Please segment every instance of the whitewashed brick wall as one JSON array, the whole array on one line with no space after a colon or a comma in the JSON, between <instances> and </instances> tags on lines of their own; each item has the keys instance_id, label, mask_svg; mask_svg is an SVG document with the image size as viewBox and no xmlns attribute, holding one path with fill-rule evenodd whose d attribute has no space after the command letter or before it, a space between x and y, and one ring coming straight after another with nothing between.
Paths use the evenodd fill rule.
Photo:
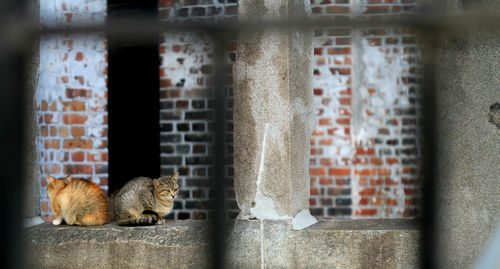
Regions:
<instances>
[{"instance_id":1,"label":"whitewashed brick wall","mask_svg":"<svg viewBox=\"0 0 500 269\"><path fill-rule=\"evenodd\" d=\"M78 177L90 178L106 191L108 184L107 162L108 158L107 145L107 53L106 40L103 34L87 34L71 35L61 34L57 35L43 36L40 43L40 61L39 78L36 93L36 107L39 120L39 133L37 143L40 156L41 182L41 215L47 220L51 220L49 201L45 191L47 184L46 174L61 176L68 174ZM58 25L76 25L82 23L94 23L101 24L105 22L106 14L106 0L40 0L40 18L42 27Z\"/></svg>"}]
</instances>

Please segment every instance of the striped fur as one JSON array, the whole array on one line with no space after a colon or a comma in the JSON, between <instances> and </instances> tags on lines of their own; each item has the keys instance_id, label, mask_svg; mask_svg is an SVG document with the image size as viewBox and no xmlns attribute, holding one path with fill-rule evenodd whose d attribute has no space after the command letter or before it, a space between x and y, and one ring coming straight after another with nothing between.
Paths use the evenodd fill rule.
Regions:
<instances>
[{"instance_id":1,"label":"striped fur","mask_svg":"<svg viewBox=\"0 0 500 269\"><path fill-rule=\"evenodd\" d=\"M145 177L141 177L135 178L125 184L115 196L113 202L113 208L115 219L119 225L144 225L161 224L166 223L162 217L171 212L173 208L173 200L178 192L178 172L174 175L169 177L168 176L157 179L153 179Z\"/></svg>"},{"instance_id":2,"label":"striped fur","mask_svg":"<svg viewBox=\"0 0 500 269\"><path fill-rule=\"evenodd\" d=\"M145 217L130 219L119 219L117 223L122 226L126 226L145 225L149 225L156 224L158 220L158 216L154 215L150 217Z\"/></svg>"}]
</instances>

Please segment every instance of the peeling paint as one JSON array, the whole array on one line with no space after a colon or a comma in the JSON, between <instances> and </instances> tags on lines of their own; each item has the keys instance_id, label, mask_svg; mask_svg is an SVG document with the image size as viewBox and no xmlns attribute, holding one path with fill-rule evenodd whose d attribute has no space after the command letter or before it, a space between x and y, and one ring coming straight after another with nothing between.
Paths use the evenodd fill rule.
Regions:
<instances>
[{"instance_id":1,"label":"peeling paint","mask_svg":"<svg viewBox=\"0 0 500 269\"><path fill-rule=\"evenodd\" d=\"M262 142L262 148L257 178L257 188L254 200L255 204L250 210L251 216L243 216L240 218L249 219L255 218L260 220L269 219L277 220L280 219L292 219L293 230L301 230L317 222L317 221L310 213L308 208L300 212L294 217L286 215L280 215L277 211L274 201L269 197L264 194L261 188L262 178L265 168L266 149L270 127L268 123L265 124L265 130Z\"/></svg>"},{"instance_id":2,"label":"peeling paint","mask_svg":"<svg viewBox=\"0 0 500 269\"><path fill-rule=\"evenodd\" d=\"M36 94L36 101L38 106L43 99L48 102L57 101L62 101L65 97L65 88L92 89L95 98L104 98L107 89L106 84L106 76L103 72L107 65L103 56L106 52L105 47L105 40L103 36L99 34L91 34L93 35L67 36L58 36L42 37L40 44L40 58L39 77ZM86 58L82 61L69 60L73 59L77 52L83 52ZM72 40L72 49L66 49L60 45L67 40ZM83 85L75 78L83 76L88 85ZM58 110L62 110L60 102L58 102ZM63 77L67 78L67 83L62 82ZM63 60L67 57L63 55L70 55L68 60Z\"/></svg>"},{"instance_id":3,"label":"peeling paint","mask_svg":"<svg viewBox=\"0 0 500 269\"><path fill-rule=\"evenodd\" d=\"M369 100L370 107L389 107L395 104L400 104L399 95L399 91L401 87L401 77L403 73L403 66L400 57L395 55L389 56L383 53L379 47L371 46L366 38L361 38L359 49L360 59L360 67L363 74L360 83L360 92L362 100ZM360 145L366 144L369 139L377 136L377 128L371 126L377 123L369 123L365 113L361 113L361 122L358 131L354 134L355 144ZM369 88L377 88L379 93L377 96L370 96L368 92Z\"/></svg>"},{"instance_id":4,"label":"peeling paint","mask_svg":"<svg viewBox=\"0 0 500 269\"><path fill-rule=\"evenodd\" d=\"M166 77L171 80L172 84L184 85L181 87L188 89L205 87L207 85L199 85L197 82L198 75L202 77L204 76L201 70L203 65L209 65L213 64L213 59L209 55L213 50L213 45L208 36L202 33L173 33L164 35L164 42L160 45L165 48L166 52L162 54L163 58L161 68L164 68ZM185 44L181 47L177 44Z\"/></svg>"},{"instance_id":5,"label":"peeling paint","mask_svg":"<svg viewBox=\"0 0 500 269\"><path fill-rule=\"evenodd\" d=\"M397 101L399 96L398 91L401 84L401 77L403 73L403 66L401 62L401 57L394 55L389 56L383 53L380 48L370 45L367 39L361 39L361 58L363 67L363 76L364 80L361 85L366 89L366 91L362 91L363 97L368 98L368 88L373 87L378 87L384 102L389 105Z\"/></svg>"},{"instance_id":6,"label":"peeling paint","mask_svg":"<svg viewBox=\"0 0 500 269\"><path fill-rule=\"evenodd\" d=\"M40 20L43 26L54 26L60 24L65 24L65 25L90 23L100 24L104 24L106 16L106 1L102 0L40 0Z\"/></svg>"},{"instance_id":7,"label":"peeling paint","mask_svg":"<svg viewBox=\"0 0 500 269\"><path fill-rule=\"evenodd\" d=\"M301 230L314 224L317 222L317 219L311 215L309 209L305 209L296 215L292 220L293 229L296 230Z\"/></svg>"}]
</instances>

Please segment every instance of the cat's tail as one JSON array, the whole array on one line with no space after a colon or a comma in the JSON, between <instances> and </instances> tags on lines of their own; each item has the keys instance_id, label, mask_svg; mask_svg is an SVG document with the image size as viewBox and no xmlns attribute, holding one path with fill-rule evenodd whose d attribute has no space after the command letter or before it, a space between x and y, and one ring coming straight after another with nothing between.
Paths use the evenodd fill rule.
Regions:
<instances>
[{"instance_id":1,"label":"cat's tail","mask_svg":"<svg viewBox=\"0 0 500 269\"><path fill-rule=\"evenodd\" d=\"M132 219L121 219L117 221L118 225L125 226L144 225L151 225L155 224L158 220L158 217L155 215L153 215L149 217L134 218Z\"/></svg>"}]
</instances>

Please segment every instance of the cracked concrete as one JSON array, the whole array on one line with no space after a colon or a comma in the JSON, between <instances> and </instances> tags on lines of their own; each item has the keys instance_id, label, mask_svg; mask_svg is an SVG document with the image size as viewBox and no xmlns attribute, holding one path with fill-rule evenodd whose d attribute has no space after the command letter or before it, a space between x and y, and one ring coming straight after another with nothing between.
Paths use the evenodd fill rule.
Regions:
<instances>
[{"instance_id":1,"label":"cracked concrete","mask_svg":"<svg viewBox=\"0 0 500 269\"><path fill-rule=\"evenodd\" d=\"M235 189L238 205L241 209L240 218L275 219L293 219L300 213L309 208L309 139L312 133L314 121L313 107L312 76L312 30L298 29L269 29L255 32L243 32L239 34L237 60L234 66L234 76L235 80L233 117L234 121L234 149ZM300 16L307 16L310 7L308 2L256 0L240 2L239 11L239 20L252 19L286 18ZM313 223L310 216L308 224Z\"/></svg>"}]
</instances>

